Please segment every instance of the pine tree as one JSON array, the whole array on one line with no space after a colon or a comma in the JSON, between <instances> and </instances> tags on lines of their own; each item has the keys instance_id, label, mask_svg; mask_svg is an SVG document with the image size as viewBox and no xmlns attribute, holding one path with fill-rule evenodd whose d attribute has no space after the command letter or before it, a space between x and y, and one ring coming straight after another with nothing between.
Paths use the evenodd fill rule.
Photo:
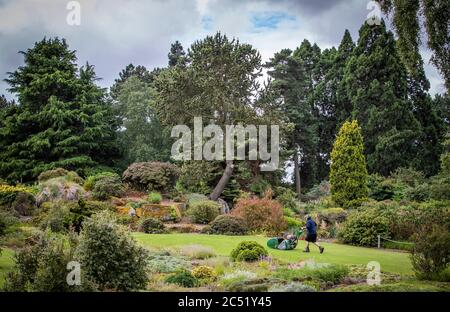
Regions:
<instances>
[{"instance_id":1,"label":"pine tree","mask_svg":"<svg viewBox=\"0 0 450 312\"><path fill-rule=\"evenodd\" d=\"M437 108L433 106L433 101L428 93L430 84L425 75L422 58L421 60L420 56L414 72L408 75L408 95L413 107L414 116L420 124L420 135L418 139L417 153L412 165L417 169L423 172L428 176L436 175L439 170L439 159L442 152L442 142L446 131L444 122L438 115Z\"/></svg>"},{"instance_id":2,"label":"pine tree","mask_svg":"<svg viewBox=\"0 0 450 312\"><path fill-rule=\"evenodd\" d=\"M34 178L42 171L58 167L80 171L100 164L111 165L117 153L114 143L117 124L112 114L110 105L105 99L105 91L95 84L96 78L92 65L77 69L75 51L69 50L66 40L54 39L43 39L25 52L21 52L25 59L25 64L9 75L7 82L10 86L10 91L18 95L19 104L9 106L3 114L4 121L0 133L0 177L12 182L28 181Z\"/></svg>"},{"instance_id":3,"label":"pine tree","mask_svg":"<svg viewBox=\"0 0 450 312\"><path fill-rule=\"evenodd\" d=\"M412 104L408 101L407 76L406 70L398 55L393 33L387 31L383 21L380 25L370 26L366 23L361 27L358 43L345 69L344 84L347 95L353 105L352 117L360 123L365 139L365 149L369 172L376 172L387 176L398 167L408 167L417 152L417 140L420 135L420 125L413 115Z\"/></svg>"},{"instance_id":4,"label":"pine tree","mask_svg":"<svg viewBox=\"0 0 450 312\"><path fill-rule=\"evenodd\" d=\"M181 43L177 40L176 42L171 45L171 47L170 51L168 55L168 59L169 59L168 63L170 67L178 65L181 66L185 66L187 61L186 58L186 54Z\"/></svg>"},{"instance_id":5,"label":"pine tree","mask_svg":"<svg viewBox=\"0 0 450 312\"><path fill-rule=\"evenodd\" d=\"M330 178L332 198L335 203L346 208L357 207L368 196L367 179L368 176L363 148L363 138L361 134L361 130L356 120L345 122L341 128L335 141L331 155L331 165Z\"/></svg>"},{"instance_id":6,"label":"pine tree","mask_svg":"<svg viewBox=\"0 0 450 312\"><path fill-rule=\"evenodd\" d=\"M151 72L144 66L141 65L135 66L132 64L128 64L119 74L119 78L115 79L115 83L111 86L110 91L111 97L116 100L120 92L121 87L127 80L129 78L134 76L139 78L139 80L145 83L150 84L153 82L156 76L160 71L159 67L155 69Z\"/></svg>"}]
</instances>

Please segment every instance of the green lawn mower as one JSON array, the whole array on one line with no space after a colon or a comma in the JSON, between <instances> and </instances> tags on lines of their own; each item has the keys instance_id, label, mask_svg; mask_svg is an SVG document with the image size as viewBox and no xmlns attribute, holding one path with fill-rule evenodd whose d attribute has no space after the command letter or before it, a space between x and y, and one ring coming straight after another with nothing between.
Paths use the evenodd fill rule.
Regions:
<instances>
[{"instance_id":1,"label":"green lawn mower","mask_svg":"<svg viewBox=\"0 0 450 312\"><path fill-rule=\"evenodd\" d=\"M291 250L295 249L298 243L299 238L301 237L303 233L303 229L296 229L293 234L289 234L284 237L275 237L271 238L267 241L267 245L269 248L281 250Z\"/></svg>"}]
</instances>

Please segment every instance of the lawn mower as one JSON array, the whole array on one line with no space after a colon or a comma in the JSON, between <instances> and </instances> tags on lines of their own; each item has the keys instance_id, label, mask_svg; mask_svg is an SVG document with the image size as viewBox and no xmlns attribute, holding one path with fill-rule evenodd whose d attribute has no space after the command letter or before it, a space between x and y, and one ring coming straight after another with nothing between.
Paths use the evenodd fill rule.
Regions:
<instances>
[{"instance_id":1,"label":"lawn mower","mask_svg":"<svg viewBox=\"0 0 450 312\"><path fill-rule=\"evenodd\" d=\"M300 237L303 233L303 229L296 229L293 234L289 234L284 237L275 237L271 238L267 241L267 245L269 248L281 250L290 250L295 249L298 243L299 236Z\"/></svg>"}]
</instances>

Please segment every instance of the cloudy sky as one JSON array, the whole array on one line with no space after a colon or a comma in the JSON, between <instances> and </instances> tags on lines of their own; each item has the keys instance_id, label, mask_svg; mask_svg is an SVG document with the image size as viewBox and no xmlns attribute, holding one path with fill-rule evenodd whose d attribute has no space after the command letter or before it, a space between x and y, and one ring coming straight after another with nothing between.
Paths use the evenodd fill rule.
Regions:
<instances>
[{"instance_id":1,"label":"cloudy sky","mask_svg":"<svg viewBox=\"0 0 450 312\"><path fill-rule=\"evenodd\" d=\"M66 38L71 48L77 51L79 65L88 61L95 66L97 75L103 79L98 83L105 87L109 87L122 69L128 64L143 65L149 68L166 66L168 51L172 42L179 40L186 48L194 41L219 30L231 37L236 37L255 46L260 52L264 60L268 60L275 52L285 48L294 49L305 38L318 44L322 49L338 45L345 29L349 29L355 41L357 39L358 29L372 10L367 9L367 0L186 0L79 0L81 17L80 26L67 24L67 15L72 11L67 9L68 0L0 0L0 79L6 78L6 72L13 71L22 64L23 58L17 51L25 50L44 37L58 36ZM422 52L426 65L427 75L432 85L432 94L444 92L443 81L433 66L428 64L430 53L424 48ZM4 93L10 98L6 91L7 85L1 80L0 85L0 94Z\"/></svg>"}]
</instances>

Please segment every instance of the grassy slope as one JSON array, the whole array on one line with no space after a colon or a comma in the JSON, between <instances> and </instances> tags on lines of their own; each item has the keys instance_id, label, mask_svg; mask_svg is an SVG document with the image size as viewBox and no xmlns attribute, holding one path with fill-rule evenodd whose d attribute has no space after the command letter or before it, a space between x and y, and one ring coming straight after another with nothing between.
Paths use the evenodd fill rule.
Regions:
<instances>
[{"instance_id":1,"label":"grassy slope","mask_svg":"<svg viewBox=\"0 0 450 312\"><path fill-rule=\"evenodd\" d=\"M302 252L305 246L305 242L301 240L296 249L291 251L284 251L269 249L270 254L275 258L288 262L296 262L308 259L313 259L317 262L341 264L361 264L365 265L371 261L379 261L382 271L404 274L412 274L411 264L407 253L389 251L370 248L364 248L338 244L322 243L325 248L324 254L319 254L318 250L315 246L311 246L311 253L307 254ZM233 248L241 241L246 240L254 240L265 246L268 238L261 236L233 236L190 234L155 234L133 233L133 235L144 247L173 247L194 244L198 244L212 247L218 255L228 256Z\"/></svg>"},{"instance_id":2,"label":"grassy slope","mask_svg":"<svg viewBox=\"0 0 450 312\"><path fill-rule=\"evenodd\" d=\"M7 272L12 270L13 264L13 251L10 249L2 248L2 252L0 256L0 288L3 286L5 277Z\"/></svg>"}]
</instances>

